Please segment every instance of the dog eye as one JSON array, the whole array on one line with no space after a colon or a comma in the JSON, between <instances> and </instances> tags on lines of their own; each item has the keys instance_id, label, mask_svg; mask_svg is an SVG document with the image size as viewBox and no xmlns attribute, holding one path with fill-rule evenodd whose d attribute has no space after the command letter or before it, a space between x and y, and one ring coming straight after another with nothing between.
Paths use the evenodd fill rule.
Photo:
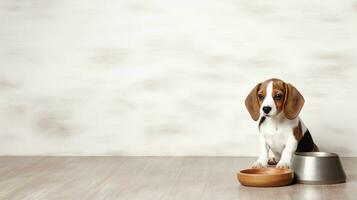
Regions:
<instances>
[{"instance_id":1,"label":"dog eye","mask_svg":"<svg viewBox=\"0 0 357 200\"><path fill-rule=\"evenodd\" d=\"M278 95L275 95L274 99L279 100L283 99L282 98L282 95L280 94L276 94Z\"/></svg>"},{"instance_id":2,"label":"dog eye","mask_svg":"<svg viewBox=\"0 0 357 200\"><path fill-rule=\"evenodd\" d=\"M264 96L260 93L259 92L258 97L261 101L262 100L264 99Z\"/></svg>"}]
</instances>

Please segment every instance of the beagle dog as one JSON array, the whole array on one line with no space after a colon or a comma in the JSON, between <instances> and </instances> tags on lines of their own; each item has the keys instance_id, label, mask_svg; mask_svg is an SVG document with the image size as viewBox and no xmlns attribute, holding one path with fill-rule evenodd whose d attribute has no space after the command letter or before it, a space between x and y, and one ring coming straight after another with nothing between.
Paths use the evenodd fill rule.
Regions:
<instances>
[{"instance_id":1,"label":"beagle dog","mask_svg":"<svg viewBox=\"0 0 357 200\"><path fill-rule=\"evenodd\" d=\"M258 126L260 134L259 136L260 146L260 155L256 162L251 166L254 168L263 168L268 166L266 165L276 165L277 168L290 168L292 157L295 152L307 152L318 151L318 147L314 143L309 131L298 116L305 102L303 97L300 93L294 86L279 79L273 78L256 85L246 98L245 103L246 107L254 121L259 121ZM269 158L269 150L270 150L272 154Z\"/></svg>"}]
</instances>

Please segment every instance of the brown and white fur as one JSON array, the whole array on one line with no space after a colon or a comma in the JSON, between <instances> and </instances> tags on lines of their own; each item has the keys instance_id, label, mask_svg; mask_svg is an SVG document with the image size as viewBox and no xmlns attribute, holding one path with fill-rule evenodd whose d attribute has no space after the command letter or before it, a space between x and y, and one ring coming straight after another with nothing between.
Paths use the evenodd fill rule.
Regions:
<instances>
[{"instance_id":1,"label":"brown and white fur","mask_svg":"<svg viewBox=\"0 0 357 200\"><path fill-rule=\"evenodd\" d=\"M318 151L317 147L314 143L308 129L298 116L305 102L303 97L297 89L292 85L281 80L273 78L265 81L256 85L246 98L245 104L253 120L258 121L259 119L259 129L260 153L259 157L252 167L255 168L267 167L268 164L274 165L275 163L277 168L290 168L292 157L295 152L301 152ZM271 150L272 156L269 158L269 150Z\"/></svg>"}]
</instances>

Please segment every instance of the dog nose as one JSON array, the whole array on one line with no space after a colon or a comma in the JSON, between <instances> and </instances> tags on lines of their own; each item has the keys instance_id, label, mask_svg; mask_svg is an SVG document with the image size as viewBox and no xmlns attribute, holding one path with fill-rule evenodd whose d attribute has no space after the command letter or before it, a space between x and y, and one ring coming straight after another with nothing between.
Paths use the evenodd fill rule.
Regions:
<instances>
[{"instance_id":1,"label":"dog nose","mask_svg":"<svg viewBox=\"0 0 357 200\"><path fill-rule=\"evenodd\" d=\"M265 106L261 109L263 110L265 114L268 114L271 110L272 108L269 106Z\"/></svg>"}]
</instances>

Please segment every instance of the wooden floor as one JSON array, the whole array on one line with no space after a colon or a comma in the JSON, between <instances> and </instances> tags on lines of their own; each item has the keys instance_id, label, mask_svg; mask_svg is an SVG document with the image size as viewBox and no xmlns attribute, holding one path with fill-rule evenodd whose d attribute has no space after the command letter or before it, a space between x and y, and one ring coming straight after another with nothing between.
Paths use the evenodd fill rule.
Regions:
<instances>
[{"instance_id":1,"label":"wooden floor","mask_svg":"<svg viewBox=\"0 0 357 200\"><path fill-rule=\"evenodd\" d=\"M236 179L236 173L239 169L246 168L253 162L254 158L224 157L0 157L0 199L12 200L19 199L83 199L87 200L96 199L162 200L181 199L179 200L200 199L224 200L230 199L357 199L357 158L343 158L342 161L348 177L347 183L334 185L306 185L298 184L276 188L252 188L241 186Z\"/></svg>"}]
</instances>

